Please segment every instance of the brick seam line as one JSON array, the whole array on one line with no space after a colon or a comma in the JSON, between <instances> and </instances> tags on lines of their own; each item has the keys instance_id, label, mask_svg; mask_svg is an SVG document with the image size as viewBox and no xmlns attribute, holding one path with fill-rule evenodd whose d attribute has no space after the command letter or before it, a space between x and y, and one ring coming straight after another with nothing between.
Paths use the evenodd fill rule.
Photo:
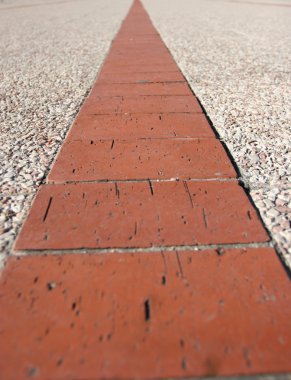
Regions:
<instances>
[{"instance_id":1,"label":"brick seam line","mask_svg":"<svg viewBox=\"0 0 291 380\"><path fill-rule=\"evenodd\" d=\"M260 374L253 376L244 375L238 376L240 375L233 377L234 376L225 377L227 376L206 377L200 378L202 377L187 377L179 378L179 380L202 380L200 379L207 380L291 380L291 375L287 373L286 374L282 373L284 374L268 374L266 375ZM170 377L164 378L158 377L152 380L177 380L177 378L168 378ZM85 378L83 379L79 379L82 380L96 380L96 378ZM113 378L111 379L105 379L108 380L118 380L120 379ZM130 378L126 380L135 380L135 378ZM72 380L76 380L78 379L74 379Z\"/></svg>"},{"instance_id":2,"label":"brick seam line","mask_svg":"<svg viewBox=\"0 0 291 380\"><path fill-rule=\"evenodd\" d=\"M272 244L272 246L276 252L285 270L291 279L291 269L286 262L282 251L278 244L273 238L271 232L266 225L250 193L250 188L248 183L241 174L240 170L229 149L223 138L219 134L199 97L195 94L194 90L190 85L182 70L179 67L176 61L177 66L180 70L185 81L191 92L198 102L201 108L202 112L206 118L216 138L219 140L223 147L236 172L239 184L244 190L259 219L259 220L264 227ZM150 19L158 33L159 36L163 42L167 50L174 60L174 58L170 50L167 45L158 31L158 27L154 23L151 18ZM142 4L145 12L149 15L143 4ZM223 1L227 1L232 2L231 0L220 0Z\"/></svg>"},{"instance_id":3,"label":"brick seam line","mask_svg":"<svg viewBox=\"0 0 291 380\"><path fill-rule=\"evenodd\" d=\"M126 182L129 183L144 182L148 182L149 180L152 182L176 182L183 181L183 179L176 178L166 179L145 178L141 179L109 179L87 180L78 181L62 180L50 180L45 184L46 186L50 185L63 184L76 184L80 183L84 184L86 183L90 184L105 183L122 183ZM186 180L188 181L186 182L210 182L214 181L219 182L235 182L239 183L240 178L191 178Z\"/></svg>"},{"instance_id":4,"label":"brick seam line","mask_svg":"<svg viewBox=\"0 0 291 380\"><path fill-rule=\"evenodd\" d=\"M284 373L280 374L259 374L251 376L247 375L228 376L202 377L180 377L179 380L202 380L200 379L207 380L291 380L291 374L287 373ZM90 377L91 378L85 377L87 378L72 378L69 380L100 380L99 378L93 377L94 378ZM157 377L151 380L177 380L177 378L167 377L168 378ZM114 378L106 378L106 380L120 380L116 377ZM136 380L136 378L129 378L126 380ZM49 380L54 380L52 379L46 379ZM121 380L125 380L123 379L119 379Z\"/></svg>"},{"instance_id":5,"label":"brick seam line","mask_svg":"<svg viewBox=\"0 0 291 380\"><path fill-rule=\"evenodd\" d=\"M237 182L242 181L244 180L240 177L236 178L202 178L198 179L194 178L190 179L187 179L187 182L202 182L200 181L207 182L215 181L220 182ZM123 182L148 182L149 178L146 178L142 179L135 179L113 180L108 179L102 180L88 180L80 182L81 183L113 183L118 182L116 183ZM64 184L73 184L78 182L72 181L61 181L59 182L54 180L50 180L44 184L40 184L39 188L44 185L49 186L47 185ZM151 179L151 182L169 182L182 181L178 178L174 178L170 179ZM0 194L0 196L9 196L9 194L4 192ZM21 195L27 195L27 193L23 192L19 192L16 194Z\"/></svg>"},{"instance_id":6,"label":"brick seam line","mask_svg":"<svg viewBox=\"0 0 291 380\"><path fill-rule=\"evenodd\" d=\"M271 248L275 249L274 245L272 241L264 243L244 243L224 244L194 245L170 246L156 246L148 248L147 247L125 248L119 248L81 249L67 249L55 250L51 249L33 250L25 250L13 251L11 256L19 258L33 256L45 256L49 255L53 256L86 254L95 255L105 255L113 253L126 254L131 254L141 252L149 254L155 254L161 252L176 252L191 251L196 252L207 251L211 249L216 250L218 255L222 256L224 254L224 250L233 249L265 248ZM287 276L291 281L291 274L288 266L284 265L283 261L283 268ZM242 378L242 379L246 378L248 380L249 376L247 376ZM240 379L239 377L235 377L235 379ZM192 378L194 380L200 378ZM258 377L254 377L255 380Z\"/></svg>"},{"instance_id":7,"label":"brick seam line","mask_svg":"<svg viewBox=\"0 0 291 380\"><path fill-rule=\"evenodd\" d=\"M207 380L291 380L291 374L287 373L284 373L280 374L259 374L251 376L247 375L228 376L202 377L180 377L179 380L202 380L200 379ZM100 380L99 378L93 377L89 377L91 378L85 377L87 378L72 378L69 380ZM168 377L166 378L158 377L151 380L177 380L177 378ZM114 378L110 378L106 377L106 380L120 380L117 378L115 376ZM136 378L129 378L126 380L136 380ZM46 380L54 380L50 378ZM123 380L125 379L119 379Z\"/></svg>"},{"instance_id":8,"label":"brick seam line","mask_svg":"<svg viewBox=\"0 0 291 380\"><path fill-rule=\"evenodd\" d=\"M240 375L233 377L234 376L230 376L224 377L226 376L206 377L187 377L179 378L179 380L202 380L200 379L207 380L291 380L291 376L287 372L286 374L282 373L284 374L271 374L263 375L259 374L254 376L243 375L239 376ZM177 378L168 378L170 377L164 378L158 377L154 379L151 380L177 380ZM77 379L70 379L72 380L97 380L97 378L87 378ZM118 380L120 379L114 378L106 378L106 380ZM126 380L137 380L134 378L129 378ZM47 379L50 380L54 380L52 379ZM119 380L123 380L125 379L121 379Z\"/></svg>"},{"instance_id":9,"label":"brick seam line","mask_svg":"<svg viewBox=\"0 0 291 380\"><path fill-rule=\"evenodd\" d=\"M249 243L213 244L182 245L164 245L148 247L124 247L122 248L118 247L96 248L52 249L38 249L20 250L14 251L12 255L17 257L24 256L44 255L50 254L54 255L87 253L94 254L121 253L129 253L142 252L151 253L163 251L168 252L181 251L185 251L185 250L198 252L211 249L217 250L217 255L223 255L223 250L232 249L263 248L273 248L272 242L264 242L260 243L254 242Z\"/></svg>"}]
</instances>

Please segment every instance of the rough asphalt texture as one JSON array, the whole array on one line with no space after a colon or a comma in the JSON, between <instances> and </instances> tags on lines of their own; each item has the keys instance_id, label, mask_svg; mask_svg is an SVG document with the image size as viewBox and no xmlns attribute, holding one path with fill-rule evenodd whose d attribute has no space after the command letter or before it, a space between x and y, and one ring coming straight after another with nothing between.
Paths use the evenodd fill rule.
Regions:
<instances>
[{"instance_id":1,"label":"rough asphalt texture","mask_svg":"<svg viewBox=\"0 0 291 380\"><path fill-rule=\"evenodd\" d=\"M85 96L92 85L113 38L130 7L131 0L108 0L42 1L5 0L0 3L0 149L1 164L0 171L0 211L0 267L5 257L9 253L16 234L30 207L31 202L42 179L47 172Z\"/></svg>"},{"instance_id":2,"label":"rough asphalt texture","mask_svg":"<svg viewBox=\"0 0 291 380\"><path fill-rule=\"evenodd\" d=\"M145 5L161 34L203 105L219 133L228 146L236 161L266 224L284 255L286 261L291 267L291 258L287 251L291 249L290 210L291 203L290 172L290 117L287 112L290 107L290 76L288 72L290 65L290 7L276 6L277 0L259 5L233 1L179 0L144 0ZM84 97L92 84L112 40L131 4L131 0L63 0L47 1L1 0L0 5L0 117L1 131L0 206L1 210L0 223L0 263L10 251L16 234L25 217L37 188L46 174Z\"/></svg>"},{"instance_id":3,"label":"rough asphalt texture","mask_svg":"<svg viewBox=\"0 0 291 380\"><path fill-rule=\"evenodd\" d=\"M274 0L260 1L180 0L144 0L143 2L153 21L194 91L201 101L220 136L230 150L254 201L266 225L282 253L287 264L291 267L291 231L290 227L291 213L291 122L290 114L291 106L290 82L291 52L291 1Z\"/></svg>"}]
</instances>

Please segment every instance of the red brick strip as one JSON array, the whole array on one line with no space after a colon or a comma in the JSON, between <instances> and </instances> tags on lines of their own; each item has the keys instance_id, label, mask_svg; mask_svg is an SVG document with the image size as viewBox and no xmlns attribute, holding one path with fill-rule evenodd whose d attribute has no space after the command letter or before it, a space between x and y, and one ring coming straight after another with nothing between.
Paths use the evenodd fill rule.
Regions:
<instances>
[{"instance_id":1,"label":"red brick strip","mask_svg":"<svg viewBox=\"0 0 291 380\"><path fill-rule=\"evenodd\" d=\"M236 173L223 147L211 128L199 104L140 3L136 1L116 37L100 74L80 112L55 162L45 185L41 187L15 246L16 254L28 253L32 256L10 258L0 280L0 378L21 380L30 378L62 380L69 379L152 379L200 376L281 373L291 371L291 303L290 282L273 249L269 247L268 236L243 188L238 183Z\"/></svg>"}]
</instances>

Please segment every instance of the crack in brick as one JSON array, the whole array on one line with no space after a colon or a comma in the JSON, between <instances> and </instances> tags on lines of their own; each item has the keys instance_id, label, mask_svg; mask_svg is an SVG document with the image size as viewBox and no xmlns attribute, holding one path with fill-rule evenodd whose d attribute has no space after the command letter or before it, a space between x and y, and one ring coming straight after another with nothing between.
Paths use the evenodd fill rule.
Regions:
<instances>
[{"instance_id":1,"label":"crack in brick","mask_svg":"<svg viewBox=\"0 0 291 380\"><path fill-rule=\"evenodd\" d=\"M192 208L194 208L194 206L192 198L189 190L188 185L186 181L183 181L183 184L189 198L191 205Z\"/></svg>"},{"instance_id":2,"label":"crack in brick","mask_svg":"<svg viewBox=\"0 0 291 380\"><path fill-rule=\"evenodd\" d=\"M118 187L118 185L115 181L115 192L118 199L120 198L120 191Z\"/></svg>"},{"instance_id":3,"label":"crack in brick","mask_svg":"<svg viewBox=\"0 0 291 380\"><path fill-rule=\"evenodd\" d=\"M207 215L204 206L202 209L203 213L203 217L205 228L208 229Z\"/></svg>"},{"instance_id":4,"label":"crack in brick","mask_svg":"<svg viewBox=\"0 0 291 380\"><path fill-rule=\"evenodd\" d=\"M180 274L181 278L185 279L184 278L183 268L182 266L179 254L176 250L175 252L178 264Z\"/></svg>"},{"instance_id":5,"label":"crack in brick","mask_svg":"<svg viewBox=\"0 0 291 380\"><path fill-rule=\"evenodd\" d=\"M145 321L147 321L148 322L151 318L151 310L150 303L149 299L147 299L144 301L144 305Z\"/></svg>"},{"instance_id":6,"label":"crack in brick","mask_svg":"<svg viewBox=\"0 0 291 380\"><path fill-rule=\"evenodd\" d=\"M43 222L45 222L48 216L49 211L52 203L53 197L50 197L49 200L45 213L43 218Z\"/></svg>"},{"instance_id":7,"label":"crack in brick","mask_svg":"<svg viewBox=\"0 0 291 380\"><path fill-rule=\"evenodd\" d=\"M148 179L148 181L150 189L151 194L153 197L154 193L153 186L151 180Z\"/></svg>"}]
</instances>

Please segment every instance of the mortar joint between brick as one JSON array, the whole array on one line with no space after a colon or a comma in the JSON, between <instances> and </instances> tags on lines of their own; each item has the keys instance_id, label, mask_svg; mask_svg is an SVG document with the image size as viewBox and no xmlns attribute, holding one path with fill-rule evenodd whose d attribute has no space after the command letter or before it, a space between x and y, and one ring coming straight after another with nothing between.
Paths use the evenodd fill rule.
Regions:
<instances>
[{"instance_id":1,"label":"mortar joint between brick","mask_svg":"<svg viewBox=\"0 0 291 380\"><path fill-rule=\"evenodd\" d=\"M64 249L58 250L54 249L34 250L27 250L15 251L10 255L18 257L23 256L44 255L48 255L83 254L97 254L120 253L133 253L138 252L151 253L163 251L167 252L184 251L193 251L195 252L209 250L219 250L238 249L261 248L275 248L271 240L267 242L237 243L221 244L211 244L189 245L165 246L143 247L123 247L91 248L69 249Z\"/></svg>"}]
</instances>

